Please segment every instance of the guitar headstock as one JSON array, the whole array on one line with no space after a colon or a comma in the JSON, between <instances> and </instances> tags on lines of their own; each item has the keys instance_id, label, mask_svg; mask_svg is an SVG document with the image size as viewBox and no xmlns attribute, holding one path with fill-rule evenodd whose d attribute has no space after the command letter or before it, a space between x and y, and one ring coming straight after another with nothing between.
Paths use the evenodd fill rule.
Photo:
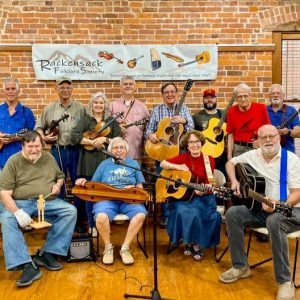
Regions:
<instances>
[{"instance_id":1,"label":"guitar headstock","mask_svg":"<svg viewBox=\"0 0 300 300\"><path fill-rule=\"evenodd\" d=\"M229 188L223 187L214 187L214 194L218 197L225 200L230 199L231 199L232 195L233 195L233 191Z\"/></svg>"},{"instance_id":2,"label":"guitar headstock","mask_svg":"<svg viewBox=\"0 0 300 300\"><path fill-rule=\"evenodd\" d=\"M193 80L192 79L188 79L185 85L184 90L185 92L186 90L186 92L190 90L193 84Z\"/></svg>"},{"instance_id":3,"label":"guitar headstock","mask_svg":"<svg viewBox=\"0 0 300 300\"><path fill-rule=\"evenodd\" d=\"M286 218L291 218L292 216L292 207L288 206L285 202L281 202L281 203L275 206L275 211L281 213Z\"/></svg>"}]
</instances>

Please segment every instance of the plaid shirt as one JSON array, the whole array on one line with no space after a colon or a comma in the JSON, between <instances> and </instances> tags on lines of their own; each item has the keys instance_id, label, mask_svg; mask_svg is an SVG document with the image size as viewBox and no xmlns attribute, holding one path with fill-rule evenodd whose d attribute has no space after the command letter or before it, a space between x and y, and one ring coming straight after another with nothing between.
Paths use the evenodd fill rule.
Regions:
<instances>
[{"instance_id":1,"label":"plaid shirt","mask_svg":"<svg viewBox=\"0 0 300 300\"><path fill-rule=\"evenodd\" d=\"M145 137L148 138L149 134L153 133L157 131L158 123L159 123L161 119L168 117L173 117L177 106L177 103L174 107L170 108L165 104L161 104L153 109L150 118L145 134ZM183 117L187 121L184 125L184 130L186 131L190 131L194 129L194 123L191 115L189 110L185 104L183 104L179 113L179 116Z\"/></svg>"}]
</instances>

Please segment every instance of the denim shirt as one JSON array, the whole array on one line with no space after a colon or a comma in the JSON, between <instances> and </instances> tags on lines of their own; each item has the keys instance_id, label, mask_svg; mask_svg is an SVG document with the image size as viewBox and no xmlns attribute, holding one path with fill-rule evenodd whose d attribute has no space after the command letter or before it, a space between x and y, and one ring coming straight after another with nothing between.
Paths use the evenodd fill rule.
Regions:
<instances>
[{"instance_id":1,"label":"denim shirt","mask_svg":"<svg viewBox=\"0 0 300 300\"><path fill-rule=\"evenodd\" d=\"M35 119L33 114L30 108L24 106L19 102L16 107L14 115L10 115L9 110L7 103L0 104L0 132L7 134L14 134L18 132L23 129L27 129L32 130L35 125ZM0 167L3 168L6 162L12 155L16 153L22 149L20 141L16 141L9 144L5 144L0 151Z\"/></svg>"}]
</instances>

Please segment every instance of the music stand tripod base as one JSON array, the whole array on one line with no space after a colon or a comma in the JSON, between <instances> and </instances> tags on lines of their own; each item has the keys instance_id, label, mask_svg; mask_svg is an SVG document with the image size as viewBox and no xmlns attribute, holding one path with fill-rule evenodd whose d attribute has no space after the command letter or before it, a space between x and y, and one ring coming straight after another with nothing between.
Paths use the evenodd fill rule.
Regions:
<instances>
[{"instance_id":1,"label":"music stand tripod base","mask_svg":"<svg viewBox=\"0 0 300 300\"><path fill-rule=\"evenodd\" d=\"M46 228L52 226L52 224L50 223L45 221L41 222L33 221L30 225L32 228L37 229Z\"/></svg>"}]
</instances>

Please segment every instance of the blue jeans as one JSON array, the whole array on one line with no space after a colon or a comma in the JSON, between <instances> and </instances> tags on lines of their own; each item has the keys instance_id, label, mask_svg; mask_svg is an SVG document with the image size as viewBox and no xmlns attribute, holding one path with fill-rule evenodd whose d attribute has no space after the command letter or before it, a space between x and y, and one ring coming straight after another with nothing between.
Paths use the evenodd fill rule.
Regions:
<instances>
[{"instance_id":1,"label":"blue jeans","mask_svg":"<svg viewBox=\"0 0 300 300\"><path fill-rule=\"evenodd\" d=\"M65 256L67 255L76 222L76 211L75 207L59 198L54 199L56 200L46 201L45 210L45 220L49 221L52 225L49 229L44 246L43 246L42 250L55 254ZM23 264L31 262L32 258L28 252L27 246L17 221L13 214L9 210L4 210L0 217L2 229L3 243L3 249L6 267L7 270ZM22 209L31 216L37 216L37 200L16 200L16 205L21 209Z\"/></svg>"},{"instance_id":2,"label":"blue jeans","mask_svg":"<svg viewBox=\"0 0 300 300\"><path fill-rule=\"evenodd\" d=\"M244 237L244 227L248 225L255 227L260 227L262 226L267 227L269 233L272 246L273 264L276 281L281 284L290 281L291 277L289 261L289 250L287 234L300 229L300 208L293 208L293 214L292 218L285 218L282 214L278 213L269 214L262 211L255 213L246 208L243 204L239 206L233 206L228 209L226 213L226 222L229 241L229 247L231 254L232 265L236 268L241 268L247 266L247 257L245 252Z\"/></svg>"},{"instance_id":3,"label":"blue jeans","mask_svg":"<svg viewBox=\"0 0 300 300\"><path fill-rule=\"evenodd\" d=\"M66 179L69 171L70 179L73 187L77 178L77 168L79 157L79 148L75 146L66 148L62 146L59 147L60 150L61 162L59 157L58 150L54 144L51 148L51 153L54 157L58 164L58 165L65 175ZM85 206L86 206L85 202L77 197L74 197L74 204L77 209L78 218L78 222L81 226L86 218L86 210ZM63 186L58 198L65 199L65 186Z\"/></svg>"}]
</instances>

